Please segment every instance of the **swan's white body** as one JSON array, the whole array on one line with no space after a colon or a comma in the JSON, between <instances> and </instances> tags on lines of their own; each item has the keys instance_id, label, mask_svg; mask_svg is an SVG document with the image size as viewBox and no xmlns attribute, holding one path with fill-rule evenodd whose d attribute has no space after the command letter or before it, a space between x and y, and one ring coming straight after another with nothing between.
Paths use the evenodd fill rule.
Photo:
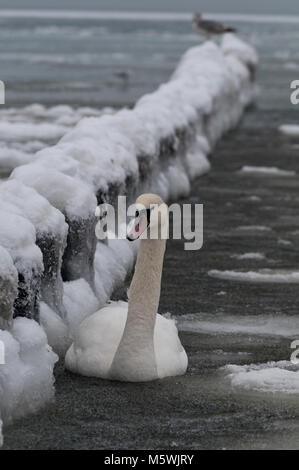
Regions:
<instances>
[{"instance_id":1,"label":"swan's white body","mask_svg":"<svg viewBox=\"0 0 299 470\"><path fill-rule=\"evenodd\" d=\"M128 307L128 303L119 301L110 304L84 320L81 325L75 339L66 356L66 365L69 370L78 374L106 379L110 379L110 372L112 363L123 334L127 317ZM154 346L157 371L157 378L163 378L169 376L183 375L186 371L188 361L186 353L180 341L174 320L166 318L157 313L154 334ZM140 381L144 380L142 372L142 357L138 356L140 363L140 375L136 369L136 376L134 381Z\"/></svg>"},{"instance_id":2,"label":"swan's white body","mask_svg":"<svg viewBox=\"0 0 299 470\"><path fill-rule=\"evenodd\" d=\"M65 362L67 369L79 374L117 380L137 382L153 380L170 376L181 375L186 372L188 360L178 336L178 332L174 321L163 317L157 313L160 295L161 279L166 241L161 235L166 216L158 212L166 206L159 197L154 195L143 195L137 200L137 204L143 204L144 209L140 211L128 238L132 240L140 237L150 227L158 228L160 238L141 239L135 270L130 289L130 296L129 303L121 302L115 302L97 312L84 320L80 326L73 343L67 353ZM156 204L156 208L152 209L152 204ZM156 214L156 222L152 221Z\"/></svg>"}]
</instances>

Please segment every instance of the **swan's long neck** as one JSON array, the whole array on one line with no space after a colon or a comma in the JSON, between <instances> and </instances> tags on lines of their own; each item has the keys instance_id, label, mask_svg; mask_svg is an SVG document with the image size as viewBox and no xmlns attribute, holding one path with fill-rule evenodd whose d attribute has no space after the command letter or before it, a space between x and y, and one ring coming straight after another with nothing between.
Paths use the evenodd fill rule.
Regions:
<instances>
[{"instance_id":1,"label":"swan's long neck","mask_svg":"<svg viewBox=\"0 0 299 470\"><path fill-rule=\"evenodd\" d=\"M154 346L154 331L157 312L160 298L161 280L166 240L141 240L140 246L133 278L130 289L130 296L127 319L122 338L116 353L111 367L110 374L112 378L141 381L157 378L157 373Z\"/></svg>"}]
</instances>

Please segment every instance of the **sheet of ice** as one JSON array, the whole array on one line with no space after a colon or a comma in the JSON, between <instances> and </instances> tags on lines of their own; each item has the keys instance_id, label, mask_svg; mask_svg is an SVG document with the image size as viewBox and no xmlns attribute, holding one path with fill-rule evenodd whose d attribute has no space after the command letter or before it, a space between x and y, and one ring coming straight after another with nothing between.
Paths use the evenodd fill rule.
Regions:
<instances>
[{"instance_id":1,"label":"sheet of ice","mask_svg":"<svg viewBox=\"0 0 299 470\"><path fill-rule=\"evenodd\" d=\"M299 394L299 365L295 365L287 361L280 361L278 362L271 362L264 364L254 365L256 364L242 366L232 365L226 365L223 369L231 383L233 387L267 393L276 393Z\"/></svg>"},{"instance_id":2,"label":"sheet of ice","mask_svg":"<svg viewBox=\"0 0 299 470\"><path fill-rule=\"evenodd\" d=\"M8 175L18 166L29 163L35 159L35 152L55 143L70 129L78 123L83 117L99 117L106 114L111 115L116 111L112 108L108 108L98 109L86 107L75 108L65 105L61 105L50 107L46 107L39 104L34 104L21 108L7 108L0 110L0 128L1 132L0 157L0 175L4 176Z\"/></svg>"},{"instance_id":3,"label":"sheet of ice","mask_svg":"<svg viewBox=\"0 0 299 470\"><path fill-rule=\"evenodd\" d=\"M55 124L33 123L16 123L6 122L0 121L0 131L1 139L7 142L23 141L42 140L56 141L63 136L68 129L66 126L59 126Z\"/></svg>"},{"instance_id":4,"label":"sheet of ice","mask_svg":"<svg viewBox=\"0 0 299 470\"><path fill-rule=\"evenodd\" d=\"M281 133L291 137L299 137L299 125L291 124L284 124L279 127L279 130Z\"/></svg>"},{"instance_id":5,"label":"sheet of ice","mask_svg":"<svg viewBox=\"0 0 299 470\"><path fill-rule=\"evenodd\" d=\"M246 272L236 271L225 270L227 271L214 270L210 270L208 273L209 276L220 279L234 281L256 283L299 283L299 271L284 270L264 269L259 270Z\"/></svg>"},{"instance_id":6,"label":"sheet of ice","mask_svg":"<svg viewBox=\"0 0 299 470\"><path fill-rule=\"evenodd\" d=\"M37 411L54 398L54 382L53 371L54 365L58 358L47 344L46 336L43 330L35 321L24 318L17 318L14 322L14 324L10 331L6 331L0 330L0 340L4 343L5 351L5 364L0 366L0 413L2 421L6 424L10 423L15 419Z\"/></svg>"},{"instance_id":7,"label":"sheet of ice","mask_svg":"<svg viewBox=\"0 0 299 470\"><path fill-rule=\"evenodd\" d=\"M253 195L251 196L250 196L246 199L252 202L261 202L262 200L259 196Z\"/></svg>"},{"instance_id":8,"label":"sheet of ice","mask_svg":"<svg viewBox=\"0 0 299 470\"><path fill-rule=\"evenodd\" d=\"M250 252L248 253L241 254L239 255L235 254L230 257L233 258L240 260L263 260L265 259L265 255L263 253L255 252Z\"/></svg>"},{"instance_id":9,"label":"sheet of ice","mask_svg":"<svg viewBox=\"0 0 299 470\"><path fill-rule=\"evenodd\" d=\"M187 331L212 334L239 334L263 336L271 336L291 338L298 338L299 334L299 318L295 316L269 315L260 315L256 316L252 315L241 316L235 315L227 315L200 313L190 314L175 317L181 331Z\"/></svg>"},{"instance_id":10,"label":"sheet of ice","mask_svg":"<svg viewBox=\"0 0 299 470\"><path fill-rule=\"evenodd\" d=\"M32 155L21 150L15 148L11 148L1 142L0 147L0 177L9 176L11 172L14 168L23 164L29 163L33 159Z\"/></svg>"},{"instance_id":11,"label":"sheet of ice","mask_svg":"<svg viewBox=\"0 0 299 470\"><path fill-rule=\"evenodd\" d=\"M291 246L294 244L291 241L283 239L278 239L278 242L277 243L281 246Z\"/></svg>"},{"instance_id":12,"label":"sheet of ice","mask_svg":"<svg viewBox=\"0 0 299 470\"><path fill-rule=\"evenodd\" d=\"M295 176L297 171L283 170L276 167L252 166L243 166L240 171L240 173L249 174L259 174L273 176Z\"/></svg>"},{"instance_id":13,"label":"sheet of ice","mask_svg":"<svg viewBox=\"0 0 299 470\"><path fill-rule=\"evenodd\" d=\"M251 225L247 226L240 226L236 227L237 232L238 231L251 232L268 232L272 230L271 228L266 226Z\"/></svg>"}]
</instances>

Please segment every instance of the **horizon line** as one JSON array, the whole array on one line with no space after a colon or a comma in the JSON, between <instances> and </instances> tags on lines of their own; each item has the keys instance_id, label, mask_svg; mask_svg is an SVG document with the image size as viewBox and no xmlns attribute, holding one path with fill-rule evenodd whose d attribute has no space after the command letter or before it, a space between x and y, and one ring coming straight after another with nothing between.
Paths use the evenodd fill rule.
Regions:
<instances>
[{"instance_id":1,"label":"horizon line","mask_svg":"<svg viewBox=\"0 0 299 470\"><path fill-rule=\"evenodd\" d=\"M171 12L147 11L143 12L137 11L121 11L99 10L84 10L30 9L26 10L22 9L0 9L0 18L31 18L74 19L95 19L118 20L161 21L190 21L193 12L183 13L185 12ZM223 20L243 22L268 23L299 23L299 15L263 14L229 13L203 13L210 18L217 20Z\"/></svg>"}]
</instances>

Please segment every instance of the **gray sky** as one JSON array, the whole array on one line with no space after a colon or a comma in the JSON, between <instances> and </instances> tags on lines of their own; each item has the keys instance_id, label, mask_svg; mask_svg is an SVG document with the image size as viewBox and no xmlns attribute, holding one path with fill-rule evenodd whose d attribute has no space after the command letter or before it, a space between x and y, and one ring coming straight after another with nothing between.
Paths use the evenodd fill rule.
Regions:
<instances>
[{"instance_id":1,"label":"gray sky","mask_svg":"<svg viewBox=\"0 0 299 470\"><path fill-rule=\"evenodd\" d=\"M43 9L93 9L115 10L158 11L183 11L188 12L197 11L227 13L293 14L299 14L299 0L50 0L11 0L0 0L0 8L18 8L23 9L28 8Z\"/></svg>"}]
</instances>

